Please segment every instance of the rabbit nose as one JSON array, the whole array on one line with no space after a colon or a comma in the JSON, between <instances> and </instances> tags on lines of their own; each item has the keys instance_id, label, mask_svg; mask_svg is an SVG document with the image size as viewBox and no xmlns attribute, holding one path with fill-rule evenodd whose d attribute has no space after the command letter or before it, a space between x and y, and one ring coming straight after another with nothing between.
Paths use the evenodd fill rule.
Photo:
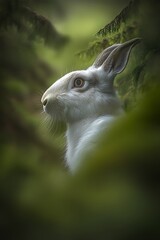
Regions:
<instances>
[{"instance_id":1,"label":"rabbit nose","mask_svg":"<svg viewBox=\"0 0 160 240\"><path fill-rule=\"evenodd\" d=\"M46 106L48 102L48 99L47 98L42 102L43 106Z\"/></svg>"}]
</instances>

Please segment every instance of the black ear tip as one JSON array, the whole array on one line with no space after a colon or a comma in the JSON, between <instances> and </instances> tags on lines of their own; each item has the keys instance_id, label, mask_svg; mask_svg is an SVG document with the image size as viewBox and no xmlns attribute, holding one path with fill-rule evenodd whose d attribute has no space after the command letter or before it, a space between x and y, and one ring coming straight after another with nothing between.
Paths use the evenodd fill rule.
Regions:
<instances>
[{"instance_id":1,"label":"black ear tip","mask_svg":"<svg viewBox=\"0 0 160 240\"><path fill-rule=\"evenodd\" d=\"M131 45L133 45L131 44L135 45L141 42L143 40L140 38L135 38L133 39L132 39L126 42L127 43Z\"/></svg>"},{"instance_id":2,"label":"black ear tip","mask_svg":"<svg viewBox=\"0 0 160 240\"><path fill-rule=\"evenodd\" d=\"M135 38L134 41L135 39L135 43L140 43L142 40L142 38Z\"/></svg>"},{"instance_id":3,"label":"black ear tip","mask_svg":"<svg viewBox=\"0 0 160 240\"><path fill-rule=\"evenodd\" d=\"M135 38L130 40L126 42L125 42L120 46L123 48L125 48L128 47L126 48L131 47L132 48L133 47L142 41L142 39L140 38Z\"/></svg>"}]
</instances>

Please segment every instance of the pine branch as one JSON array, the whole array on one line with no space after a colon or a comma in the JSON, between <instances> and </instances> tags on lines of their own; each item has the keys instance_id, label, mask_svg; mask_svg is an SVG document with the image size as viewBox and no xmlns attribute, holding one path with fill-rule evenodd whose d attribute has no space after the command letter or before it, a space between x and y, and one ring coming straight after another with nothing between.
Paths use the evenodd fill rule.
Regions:
<instances>
[{"instance_id":1,"label":"pine branch","mask_svg":"<svg viewBox=\"0 0 160 240\"><path fill-rule=\"evenodd\" d=\"M35 38L38 36L44 39L45 43L53 47L60 47L64 45L70 39L66 36L64 36L59 33L47 18L43 16L38 14L29 7L25 6L24 3L25 1L16 0L12 1L8 0L3 0L0 7L0 29L6 29L9 27L16 26L17 30L20 31L26 32L30 37Z\"/></svg>"},{"instance_id":2,"label":"pine branch","mask_svg":"<svg viewBox=\"0 0 160 240\"><path fill-rule=\"evenodd\" d=\"M68 41L68 37L59 34L55 28L47 18L43 16L38 14L34 11L28 7L24 6L23 9L24 18L33 25L34 32L44 39L46 44L48 44L52 46L60 46Z\"/></svg>"},{"instance_id":3,"label":"pine branch","mask_svg":"<svg viewBox=\"0 0 160 240\"><path fill-rule=\"evenodd\" d=\"M139 0L133 0L129 2L129 3L112 21L103 28L98 31L95 35L97 39L97 40L93 42L89 48L78 53L77 55L80 57L90 57L90 58L107 47L116 42L120 42L123 40L127 40L129 36L129 38L134 37L136 29L137 29L137 25L136 21L132 21L132 23L127 26L127 24L124 29L120 30L122 23L127 23L132 17L133 13L136 13L135 9L137 9L138 3ZM114 33L114 35L110 34Z\"/></svg>"},{"instance_id":4,"label":"pine branch","mask_svg":"<svg viewBox=\"0 0 160 240\"><path fill-rule=\"evenodd\" d=\"M112 21L103 28L98 31L96 35L98 36L102 35L100 36L107 36L105 35L113 33L117 31L118 31L122 23L126 22L128 18L129 17L130 17L136 2L135 0L131 1L130 1L128 5L115 17Z\"/></svg>"}]
</instances>

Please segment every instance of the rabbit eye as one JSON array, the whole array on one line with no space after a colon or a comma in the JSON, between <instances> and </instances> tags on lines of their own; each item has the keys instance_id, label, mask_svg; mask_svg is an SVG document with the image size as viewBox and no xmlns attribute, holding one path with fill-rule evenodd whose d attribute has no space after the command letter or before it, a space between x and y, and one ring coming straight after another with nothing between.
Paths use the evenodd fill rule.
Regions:
<instances>
[{"instance_id":1,"label":"rabbit eye","mask_svg":"<svg viewBox=\"0 0 160 240\"><path fill-rule=\"evenodd\" d=\"M76 79L75 79L74 83L74 87L77 88L83 87L85 82L83 79L79 78L78 78Z\"/></svg>"}]
</instances>

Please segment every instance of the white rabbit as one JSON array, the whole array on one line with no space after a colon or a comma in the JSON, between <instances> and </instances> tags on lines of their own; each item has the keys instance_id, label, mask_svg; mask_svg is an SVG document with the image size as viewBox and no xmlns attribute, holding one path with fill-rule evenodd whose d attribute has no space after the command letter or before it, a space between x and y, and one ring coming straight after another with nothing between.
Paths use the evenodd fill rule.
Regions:
<instances>
[{"instance_id":1,"label":"white rabbit","mask_svg":"<svg viewBox=\"0 0 160 240\"><path fill-rule=\"evenodd\" d=\"M66 161L71 171L75 172L87 152L92 151L97 143L101 134L109 127L111 122L119 115L123 112L120 102L115 93L113 85L113 81L116 75L124 70L127 64L132 47L139 43L140 39L136 38L122 44L116 44L104 50L98 57L91 67L85 70L74 71L67 74L58 80L50 87L46 91L43 95L41 100L43 104L44 111L50 115L50 116L59 120L64 120L67 124L67 130L66 134L67 142Z\"/></svg>"}]
</instances>

